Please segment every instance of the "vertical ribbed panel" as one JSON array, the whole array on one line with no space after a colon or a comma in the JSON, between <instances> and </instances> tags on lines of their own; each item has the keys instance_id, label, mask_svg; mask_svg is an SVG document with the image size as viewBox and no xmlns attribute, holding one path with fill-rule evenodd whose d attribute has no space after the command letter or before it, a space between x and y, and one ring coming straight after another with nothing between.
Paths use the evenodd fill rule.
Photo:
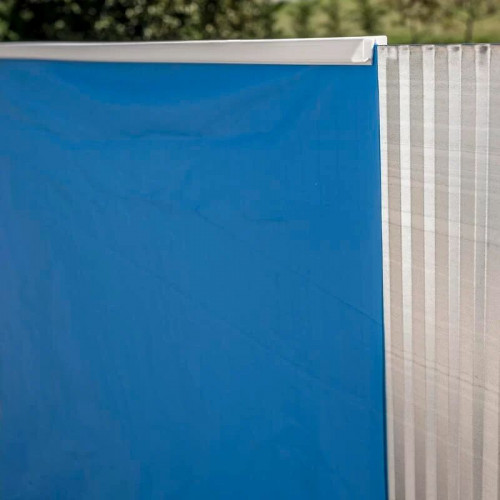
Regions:
<instances>
[{"instance_id":1,"label":"vertical ribbed panel","mask_svg":"<svg viewBox=\"0 0 500 500\"><path fill-rule=\"evenodd\" d=\"M379 78L380 82L385 320L389 493L390 499L465 500L500 500L499 461L500 405L500 46L481 45L451 46L379 46Z\"/></svg>"}]
</instances>

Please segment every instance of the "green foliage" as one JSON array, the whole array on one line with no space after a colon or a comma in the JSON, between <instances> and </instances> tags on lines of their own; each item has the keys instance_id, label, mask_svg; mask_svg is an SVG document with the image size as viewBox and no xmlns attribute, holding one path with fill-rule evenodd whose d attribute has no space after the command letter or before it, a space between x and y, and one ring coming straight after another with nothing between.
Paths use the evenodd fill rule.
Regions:
<instances>
[{"instance_id":1,"label":"green foliage","mask_svg":"<svg viewBox=\"0 0 500 500\"><path fill-rule=\"evenodd\" d=\"M384 15L385 11L384 7L370 0L356 0L357 8L355 16L355 19L358 23L365 34L373 34L382 32L381 23L382 16Z\"/></svg>"},{"instance_id":2,"label":"green foliage","mask_svg":"<svg viewBox=\"0 0 500 500\"><path fill-rule=\"evenodd\" d=\"M420 41L420 33L425 30L426 26L434 19L438 16L443 6L442 0L389 0L389 6L399 14L400 23L406 27L410 36L410 42L414 43Z\"/></svg>"},{"instance_id":3,"label":"green foliage","mask_svg":"<svg viewBox=\"0 0 500 500\"><path fill-rule=\"evenodd\" d=\"M335 37L343 36L342 21L343 16L341 10L341 0L325 0L322 5L324 14L326 19L324 24L325 34L326 36Z\"/></svg>"},{"instance_id":4,"label":"green foliage","mask_svg":"<svg viewBox=\"0 0 500 500\"><path fill-rule=\"evenodd\" d=\"M0 0L0 40L57 40L80 41L213 39L291 37L303 38L321 36L353 36L363 34L388 34L390 41L395 43L424 42L500 41L500 0Z\"/></svg>"},{"instance_id":5,"label":"green foliage","mask_svg":"<svg viewBox=\"0 0 500 500\"><path fill-rule=\"evenodd\" d=\"M464 18L464 33L463 37L465 42L469 42L473 41L474 29L477 22L496 13L500 10L498 0L456 0L448 6L448 15L452 15L456 12Z\"/></svg>"},{"instance_id":6,"label":"green foliage","mask_svg":"<svg viewBox=\"0 0 500 500\"><path fill-rule=\"evenodd\" d=\"M314 13L318 5L318 2L314 0L299 0L293 3L291 11L292 25L293 34L298 38L306 38L314 36L314 27L312 22Z\"/></svg>"},{"instance_id":7,"label":"green foliage","mask_svg":"<svg viewBox=\"0 0 500 500\"><path fill-rule=\"evenodd\" d=\"M282 3L266 0L203 0L190 2L192 9L192 27L195 33L191 34L191 38L207 39L254 38L268 38L279 35L276 29L275 17Z\"/></svg>"},{"instance_id":8,"label":"green foliage","mask_svg":"<svg viewBox=\"0 0 500 500\"><path fill-rule=\"evenodd\" d=\"M0 39L9 40L172 40L193 39L266 38L277 36L275 16L280 6L279 2L264 0L246 1L242 0L104 0L5 0L0 9Z\"/></svg>"}]
</instances>

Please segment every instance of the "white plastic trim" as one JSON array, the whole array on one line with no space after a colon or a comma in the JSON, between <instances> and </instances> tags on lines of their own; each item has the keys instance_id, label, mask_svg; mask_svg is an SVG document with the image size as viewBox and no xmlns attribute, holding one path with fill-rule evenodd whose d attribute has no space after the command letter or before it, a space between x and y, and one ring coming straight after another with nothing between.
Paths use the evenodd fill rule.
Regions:
<instances>
[{"instance_id":1,"label":"white plastic trim","mask_svg":"<svg viewBox=\"0 0 500 500\"><path fill-rule=\"evenodd\" d=\"M55 42L12 42L0 43L0 59L17 59L104 62L135 62L206 63L259 64L350 65L371 65L373 60L373 49L375 45L386 45L388 39L384 36L363 37L291 39L206 41L157 42L77 43Z\"/></svg>"}]
</instances>

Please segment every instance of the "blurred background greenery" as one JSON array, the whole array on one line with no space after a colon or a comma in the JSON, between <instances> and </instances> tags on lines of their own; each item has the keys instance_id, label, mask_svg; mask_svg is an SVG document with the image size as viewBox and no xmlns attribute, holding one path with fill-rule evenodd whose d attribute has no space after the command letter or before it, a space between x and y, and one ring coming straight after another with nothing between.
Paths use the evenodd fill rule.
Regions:
<instances>
[{"instance_id":1,"label":"blurred background greenery","mask_svg":"<svg viewBox=\"0 0 500 500\"><path fill-rule=\"evenodd\" d=\"M391 43L500 42L500 0L0 0L0 40L7 41L29 40L103 41L124 40L165 40L351 36L369 34L387 34Z\"/></svg>"}]
</instances>

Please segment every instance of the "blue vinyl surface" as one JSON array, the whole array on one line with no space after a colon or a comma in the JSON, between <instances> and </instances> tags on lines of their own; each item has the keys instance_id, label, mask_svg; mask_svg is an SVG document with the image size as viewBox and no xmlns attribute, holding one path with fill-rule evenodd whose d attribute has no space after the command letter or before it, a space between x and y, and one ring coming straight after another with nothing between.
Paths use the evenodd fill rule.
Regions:
<instances>
[{"instance_id":1,"label":"blue vinyl surface","mask_svg":"<svg viewBox=\"0 0 500 500\"><path fill-rule=\"evenodd\" d=\"M2 61L0 65L0 477L2 499L65 499L378 500L386 497L385 480L381 231L377 67L138 64Z\"/></svg>"}]
</instances>

